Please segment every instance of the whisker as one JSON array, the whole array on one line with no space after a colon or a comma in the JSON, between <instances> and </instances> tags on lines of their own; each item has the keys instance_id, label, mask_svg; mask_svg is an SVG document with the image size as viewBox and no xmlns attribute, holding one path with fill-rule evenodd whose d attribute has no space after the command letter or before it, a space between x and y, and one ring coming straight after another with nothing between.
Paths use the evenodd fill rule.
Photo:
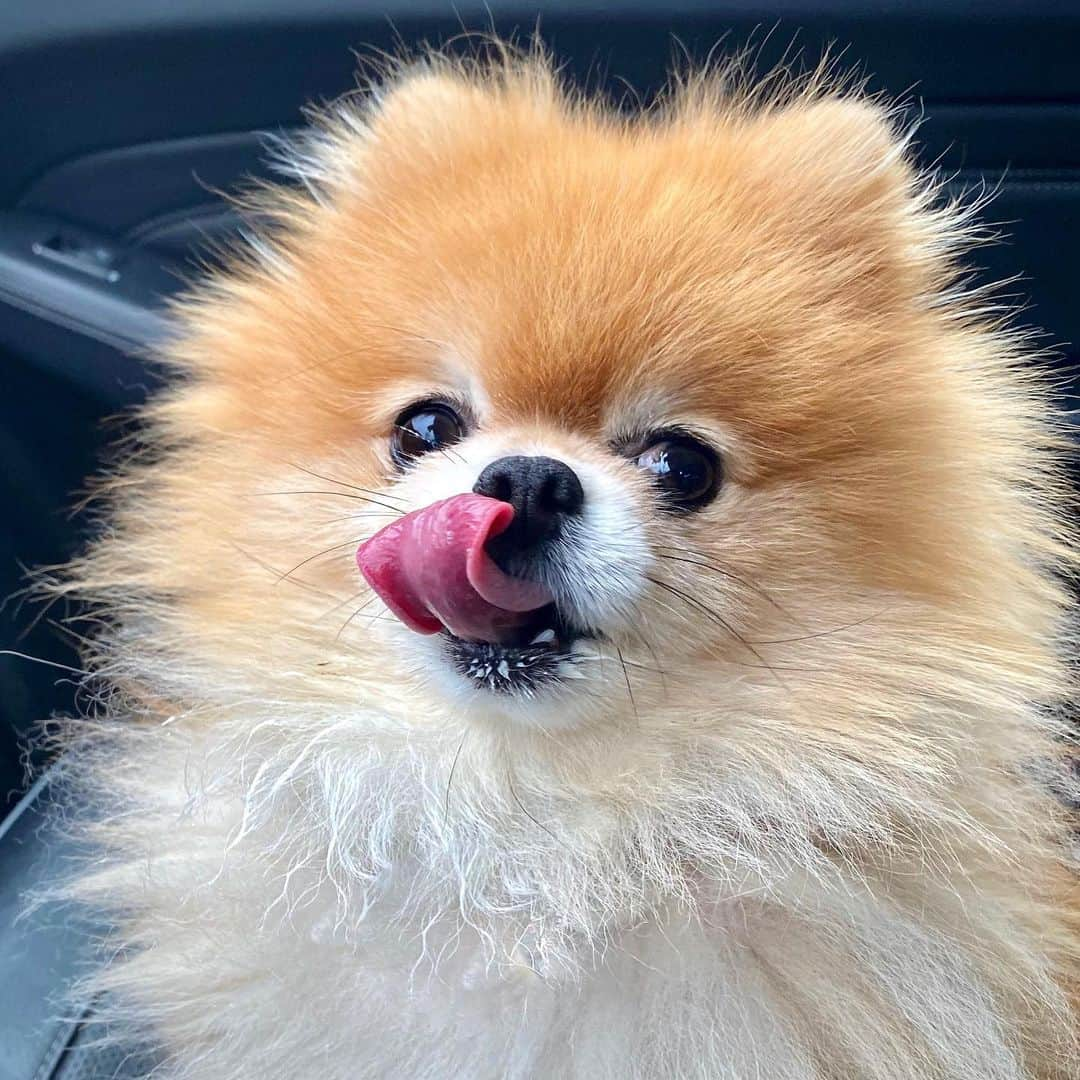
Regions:
<instances>
[{"instance_id":1,"label":"whisker","mask_svg":"<svg viewBox=\"0 0 1080 1080\"><path fill-rule=\"evenodd\" d=\"M886 613L887 609L882 610L833 628L795 637L772 639L752 639L751 644L762 644L766 645L795 643L830 636L868 623Z\"/></svg>"},{"instance_id":2,"label":"whisker","mask_svg":"<svg viewBox=\"0 0 1080 1080\"><path fill-rule=\"evenodd\" d=\"M306 558L278 577L278 582L287 579L297 570L319 558L346 547L354 545L358 545L368 539L367 537L360 537L351 539L327 548Z\"/></svg>"},{"instance_id":3,"label":"whisker","mask_svg":"<svg viewBox=\"0 0 1080 1080\"><path fill-rule=\"evenodd\" d=\"M341 626L335 635L335 641L339 640L346 629L377 597L372 596L355 610L350 615Z\"/></svg>"},{"instance_id":4,"label":"whisker","mask_svg":"<svg viewBox=\"0 0 1080 1080\"><path fill-rule=\"evenodd\" d=\"M629 699L631 703L637 725L640 727L640 720L631 684L627 663L618 645L614 645L622 670Z\"/></svg>"},{"instance_id":5,"label":"whisker","mask_svg":"<svg viewBox=\"0 0 1080 1080\"><path fill-rule=\"evenodd\" d=\"M372 622L382 619L388 619L392 620L393 616L385 609L371 614L358 615L356 612L353 617L358 617L365 621ZM348 644L348 642L343 642L343 644Z\"/></svg>"},{"instance_id":6,"label":"whisker","mask_svg":"<svg viewBox=\"0 0 1080 1080\"><path fill-rule=\"evenodd\" d=\"M354 513L337 516L312 522L317 526L322 527L336 524L347 521L357 521L366 518L370 518L385 519L385 514L378 511L359 511Z\"/></svg>"},{"instance_id":7,"label":"whisker","mask_svg":"<svg viewBox=\"0 0 1080 1080\"><path fill-rule=\"evenodd\" d=\"M794 618L780 603L761 587L743 578L732 571L708 561L702 556L695 558L665 554L661 553L666 547L659 544L656 553L657 557L668 561L682 563L710 570L756 593L782 613L790 618ZM698 552L692 552L696 557Z\"/></svg>"},{"instance_id":8,"label":"whisker","mask_svg":"<svg viewBox=\"0 0 1080 1080\"><path fill-rule=\"evenodd\" d=\"M377 326L381 328L398 334L411 340L432 346L442 350L448 350L450 347L445 342L432 338L393 324L383 323L368 323L372 326Z\"/></svg>"},{"instance_id":9,"label":"whisker","mask_svg":"<svg viewBox=\"0 0 1080 1080\"><path fill-rule=\"evenodd\" d=\"M400 515L404 515L405 511L398 507L383 503L373 498L345 492L341 492L307 489L295 490L248 493L253 497L261 497L295 495L310 494L330 496L353 499L357 501L363 501Z\"/></svg>"},{"instance_id":10,"label":"whisker","mask_svg":"<svg viewBox=\"0 0 1080 1080\"><path fill-rule=\"evenodd\" d=\"M796 621L794 617L763 589L743 579L724 568L704 560L668 555L657 552L657 557L668 561L684 563L713 571L738 583L756 592L784 614ZM791 637L771 639L744 639L746 644L757 645L788 644L825 637L869 622L885 613L887 608L834 628Z\"/></svg>"},{"instance_id":11,"label":"whisker","mask_svg":"<svg viewBox=\"0 0 1080 1080\"><path fill-rule=\"evenodd\" d=\"M667 693L667 673L661 666L660 661L653 643L649 640L641 629L633 626L632 630L635 636L649 652L655 666L652 670L658 673L661 678L661 686L665 696Z\"/></svg>"},{"instance_id":12,"label":"whisker","mask_svg":"<svg viewBox=\"0 0 1080 1080\"><path fill-rule=\"evenodd\" d=\"M760 666L770 671L781 685L787 686L777 673L777 669L766 660L759 651L725 620L719 614L696 598L669 584L647 575L647 579L655 585L680 599L689 606L705 615L720 626L760 661Z\"/></svg>"},{"instance_id":13,"label":"whisker","mask_svg":"<svg viewBox=\"0 0 1080 1080\"><path fill-rule=\"evenodd\" d=\"M451 788L457 765L470 729L466 728L455 752L448 778L444 803L444 816L448 821L449 817L449 811Z\"/></svg>"},{"instance_id":14,"label":"whisker","mask_svg":"<svg viewBox=\"0 0 1080 1080\"><path fill-rule=\"evenodd\" d=\"M519 808L533 823L550 837L562 846L565 847L559 839L551 830L532 815L523 804L514 787L511 777L511 770L508 764L506 773L506 777L509 790L515 802Z\"/></svg>"},{"instance_id":15,"label":"whisker","mask_svg":"<svg viewBox=\"0 0 1080 1080\"><path fill-rule=\"evenodd\" d=\"M364 589L357 592L339 601L335 605L321 613L312 620L315 624L323 619L337 611L344 606L354 601L365 594L368 590Z\"/></svg>"},{"instance_id":16,"label":"whisker","mask_svg":"<svg viewBox=\"0 0 1080 1080\"><path fill-rule=\"evenodd\" d=\"M242 555L270 573L276 578L275 584L288 578L289 583L329 599L338 599L335 595L310 583L290 576L292 572L283 573L276 567L252 553L247 551L239 545L230 540L228 544ZM348 598L341 603L346 603L352 598ZM300 568L294 567L293 570Z\"/></svg>"},{"instance_id":17,"label":"whisker","mask_svg":"<svg viewBox=\"0 0 1080 1080\"><path fill-rule=\"evenodd\" d=\"M375 497L400 501L405 501L402 497L386 492L368 489L321 474L290 461L292 467L312 477Z\"/></svg>"}]
</instances>

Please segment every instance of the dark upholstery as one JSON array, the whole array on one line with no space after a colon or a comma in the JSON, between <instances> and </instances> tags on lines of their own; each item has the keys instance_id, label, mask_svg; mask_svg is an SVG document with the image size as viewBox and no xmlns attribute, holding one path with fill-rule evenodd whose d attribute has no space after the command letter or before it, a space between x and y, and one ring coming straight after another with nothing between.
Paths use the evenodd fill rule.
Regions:
<instances>
[{"instance_id":1,"label":"dark upholstery","mask_svg":"<svg viewBox=\"0 0 1080 1080\"><path fill-rule=\"evenodd\" d=\"M89 1020L93 1013L74 991L75 980L93 964L96 929L89 917L70 905L35 901L35 896L61 878L76 851L60 826L65 809L58 769L43 775L0 826L0 1080L105 1080L145 1076L153 1061L146 1053L114 1047L100 1048L100 1032Z\"/></svg>"}]
</instances>

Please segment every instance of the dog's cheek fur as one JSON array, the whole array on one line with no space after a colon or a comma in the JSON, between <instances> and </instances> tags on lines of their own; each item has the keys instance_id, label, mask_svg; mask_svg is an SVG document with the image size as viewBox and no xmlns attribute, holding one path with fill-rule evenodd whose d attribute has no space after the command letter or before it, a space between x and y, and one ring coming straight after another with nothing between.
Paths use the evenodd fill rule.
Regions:
<instances>
[{"instance_id":1,"label":"dog's cheek fur","mask_svg":"<svg viewBox=\"0 0 1080 1080\"><path fill-rule=\"evenodd\" d=\"M1072 691L1059 657L1069 603L1054 574L1073 563L1046 397L1004 336L984 327L950 288L949 254L964 226L932 205L874 106L808 94L781 105L724 98L709 81L688 85L667 116L633 126L563 100L542 65L475 80L451 73L409 77L367 118L350 111L327 124L298 165L311 191L272 197L277 236L188 306L170 356L181 382L148 410L147 451L115 480L111 533L58 589L93 596L110 624L90 659L114 687L113 718L71 726L70 775L102 810L94 867L72 889L117 911L127 959L104 972L120 1020L165 1037L177 1076L672 1076L1067 1077L1075 1074L1076 901L1064 817L1048 788L1069 786L1053 711ZM444 379L446 366L462 366L485 395L488 425L534 423L599 439L615 400L657 393L733 433L727 487L697 517L650 519L654 550L683 550L690 562L656 561L664 578L713 614L654 590L643 602L654 645L600 722L549 735L462 722L359 616L354 544L394 515L358 489L393 493L384 442L395 396Z\"/></svg>"}]
</instances>

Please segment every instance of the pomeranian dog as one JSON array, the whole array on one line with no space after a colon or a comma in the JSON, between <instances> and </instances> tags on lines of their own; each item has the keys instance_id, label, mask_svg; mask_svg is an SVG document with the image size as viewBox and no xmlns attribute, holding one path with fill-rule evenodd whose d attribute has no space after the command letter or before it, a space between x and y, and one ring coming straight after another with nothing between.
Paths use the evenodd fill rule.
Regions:
<instances>
[{"instance_id":1,"label":"pomeranian dog","mask_svg":"<svg viewBox=\"0 0 1080 1080\"><path fill-rule=\"evenodd\" d=\"M153 1039L168 1078L425 1078L1076 1079L1080 920L1069 805L1069 579L1076 565L1062 427L1024 343L964 281L956 258L977 230L911 163L895 111L819 76L756 92L722 71L683 79L654 106L631 113L566 90L543 58L513 56L490 64L431 58L322 116L288 161L297 183L254 197L262 224L249 252L183 302L165 358L176 379L146 410L141 445L113 479L104 536L57 589L93 601L98 633L87 664L110 688L99 714L69 725L67 771L97 812L86 836L93 853L71 890L112 913L114 959L96 979L118 1030Z\"/></svg>"}]
</instances>

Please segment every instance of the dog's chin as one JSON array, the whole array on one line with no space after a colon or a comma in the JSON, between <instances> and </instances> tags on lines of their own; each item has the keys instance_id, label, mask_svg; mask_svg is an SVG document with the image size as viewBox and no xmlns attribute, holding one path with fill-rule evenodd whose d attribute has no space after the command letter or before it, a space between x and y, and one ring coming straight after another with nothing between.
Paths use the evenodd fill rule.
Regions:
<instances>
[{"instance_id":1,"label":"dog's chin","mask_svg":"<svg viewBox=\"0 0 1080 1080\"><path fill-rule=\"evenodd\" d=\"M568 670L576 661L574 648L580 641L597 638L597 632L568 621L555 603L538 610L524 623L496 642L464 640L447 631L442 632L443 652L446 659L475 689L498 695L534 698L566 678Z\"/></svg>"},{"instance_id":2,"label":"dog's chin","mask_svg":"<svg viewBox=\"0 0 1080 1080\"><path fill-rule=\"evenodd\" d=\"M459 719L519 724L530 728L563 729L578 726L597 716L602 700L603 632L571 623L561 615L554 604L538 610L530 620L502 641L466 641L445 630L432 636L419 636L397 626L394 630L397 648L421 660L417 667L424 682L447 712Z\"/></svg>"}]
</instances>

